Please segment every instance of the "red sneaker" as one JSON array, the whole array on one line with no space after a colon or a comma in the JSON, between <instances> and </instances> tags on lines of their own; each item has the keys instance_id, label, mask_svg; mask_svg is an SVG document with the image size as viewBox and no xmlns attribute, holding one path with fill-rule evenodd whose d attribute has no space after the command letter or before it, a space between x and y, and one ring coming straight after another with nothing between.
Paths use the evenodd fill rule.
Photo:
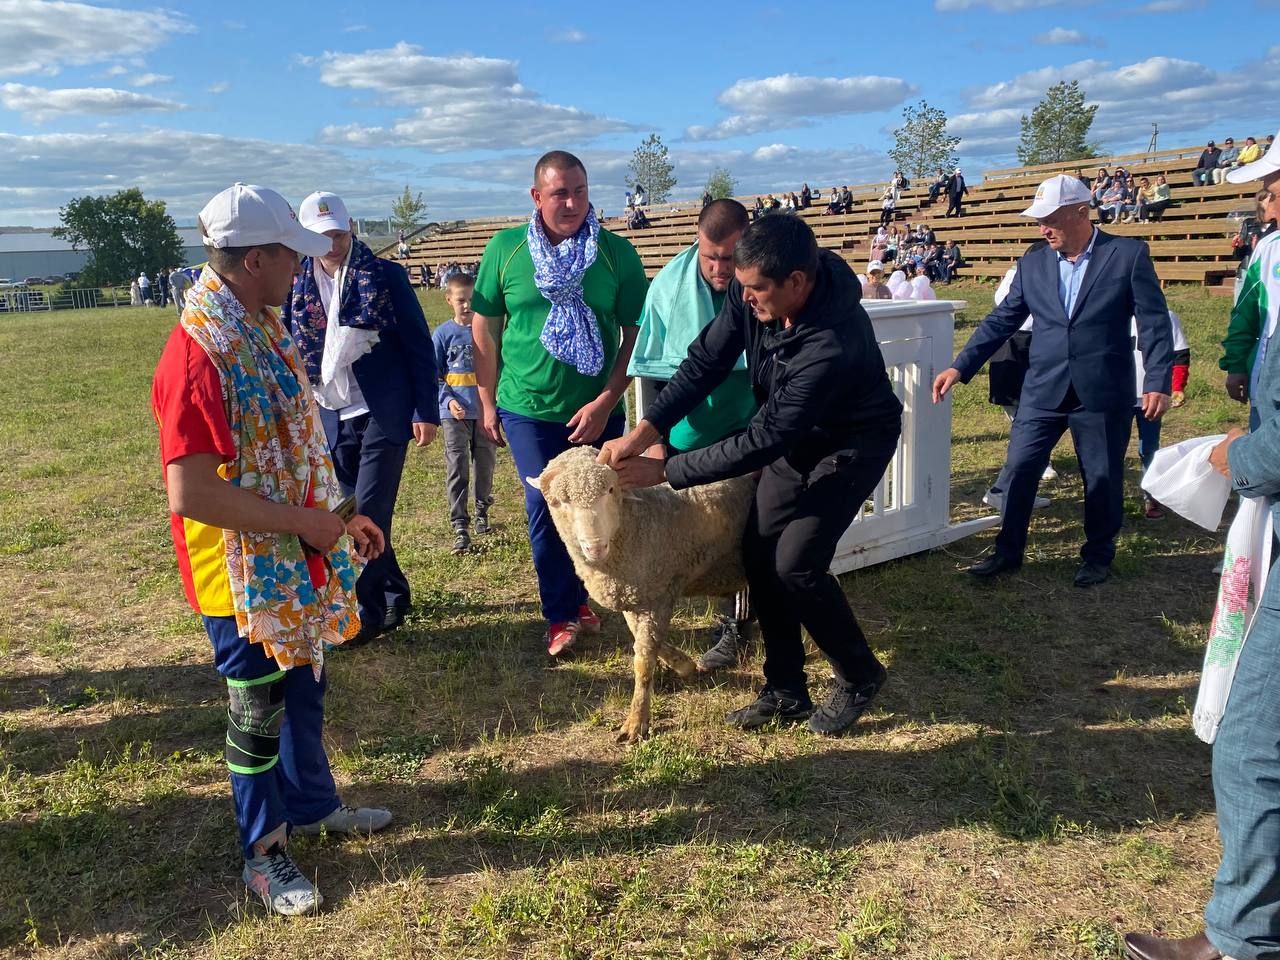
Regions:
<instances>
[{"instance_id":1,"label":"red sneaker","mask_svg":"<svg viewBox=\"0 0 1280 960\"><path fill-rule=\"evenodd\" d=\"M546 634L548 654L553 657L557 657L571 648L576 642L579 625L576 621L550 623Z\"/></svg>"},{"instance_id":2,"label":"red sneaker","mask_svg":"<svg viewBox=\"0 0 1280 960\"><path fill-rule=\"evenodd\" d=\"M587 604L584 604L579 607L578 616L578 622L582 631L593 633L598 633L600 629L601 620L598 614Z\"/></svg>"}]
</instances>

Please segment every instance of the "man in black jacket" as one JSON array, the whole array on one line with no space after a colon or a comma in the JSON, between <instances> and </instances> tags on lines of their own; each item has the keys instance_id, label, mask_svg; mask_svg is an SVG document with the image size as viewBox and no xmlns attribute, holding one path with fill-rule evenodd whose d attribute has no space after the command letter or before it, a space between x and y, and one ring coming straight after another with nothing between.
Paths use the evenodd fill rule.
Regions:
<instances>
[{"instance_id":1,"label":"man in black jacket","mask_svg":"<svg viewBox=\"0 0 1280 960\"><path fill-rule=\"evenodd\" d=\"M721 312L693 343L675 375L631 434L604 445L600 459L616 467L625 486L651 486L666 480L678 489L762 470L756 498L744 532L743 558L765 648L765 685L756 701L727 715L728 723L746 729L808 717L813 732L835 734L853 725L881 687L886 672L869 647L841 587L828 570L839 539L875 489L895 451L903 409L892 389L855 274L836 254L819 250L811 229L798 217L765 217L746 229L735 251L735 277ZM720 384L745 352L759 411L745 429L707 447L658 461L640 455ZM833 666L837 682L827 702L814 711L805 680L802 625Z\"/></svg>"}]
</instances>

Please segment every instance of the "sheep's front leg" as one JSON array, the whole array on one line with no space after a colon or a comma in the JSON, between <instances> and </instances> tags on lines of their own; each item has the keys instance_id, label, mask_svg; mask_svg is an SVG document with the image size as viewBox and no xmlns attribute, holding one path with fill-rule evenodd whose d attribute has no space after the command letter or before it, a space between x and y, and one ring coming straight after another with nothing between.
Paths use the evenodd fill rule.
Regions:
<instances>
[{"instance_id":1,"label":"sheep's front leg","mask_svg":"<svg viewBox=\"0 0 1280 960\"><path fill-rule=\"evenodd\" d=\"M618 743L634 743L648 736L650 729L651 702L656 656L655 622L652 614L624 611L624 617L634 637L634 691L628 714L619 731Z\"/></svg>"}]
</instances>

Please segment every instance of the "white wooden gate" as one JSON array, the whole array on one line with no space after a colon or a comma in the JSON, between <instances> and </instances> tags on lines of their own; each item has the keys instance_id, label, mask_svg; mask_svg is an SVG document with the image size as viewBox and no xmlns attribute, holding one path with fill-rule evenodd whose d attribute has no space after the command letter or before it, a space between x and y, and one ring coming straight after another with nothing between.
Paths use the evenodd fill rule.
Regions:
<instances>
[{"instance_id":1,"label":"white wooden gate","mask_svg":"<svg viewBox=\"0 0 1280 960\"><path fill-rule=\"evenodd\" d=\"M842 573L938 547L985 529L1000 525L1000 516L988 516L956 524L950 522L951 397L934 406L930 391L934 375L951 365L955 310L963 301L933 301L863 301L870 315L892 384L904 407L901 435L896 453L879 485L840 540L830 569ZM637 420L653 397L653 382L637 380Z\"/></svg>"}]
</instances>

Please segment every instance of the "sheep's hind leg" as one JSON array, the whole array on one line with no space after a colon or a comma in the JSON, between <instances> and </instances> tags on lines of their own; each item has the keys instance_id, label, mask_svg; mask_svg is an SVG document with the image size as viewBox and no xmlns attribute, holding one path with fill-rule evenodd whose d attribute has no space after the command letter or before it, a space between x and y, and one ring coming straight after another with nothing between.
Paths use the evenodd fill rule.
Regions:
<instances>
[{"instance_id":1,"label":"sheep's hind leg","mask_svg":"<svg viewBox=\"0 0 1280 960\"><path fill-rule=\"evenodd\" d=\"M628 714L619 731L618 742L633 743L647 737L650 731L651 704L656 654L654 618L650 615L624 611L624 617L634 637L634 691Z\"/></svg>"}]
</instances>

